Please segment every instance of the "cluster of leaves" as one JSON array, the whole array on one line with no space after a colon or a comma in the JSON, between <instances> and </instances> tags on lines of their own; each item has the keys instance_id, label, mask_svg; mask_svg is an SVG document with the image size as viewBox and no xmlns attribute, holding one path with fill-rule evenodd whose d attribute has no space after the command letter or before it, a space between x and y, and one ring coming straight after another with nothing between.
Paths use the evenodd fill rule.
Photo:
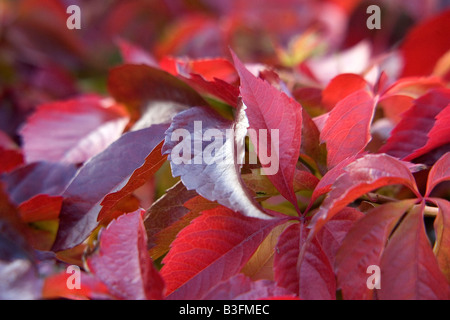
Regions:
<instances>
[{"instance_id":1,"label":"cluster of leaves","mask_svg":"<svg viewBox=\"0 0 450 320\"><path fill-rule=\"evenodd\" d=\"M39 79L28 79L27 65L16 74L0 54L0 73L11 75L2 90L0 145L0 294L1 298L140 299L450 299L450 88L450 40L444 31L450 29L450 11L443 11L409 29L397 50L388 50L398 40L394 20L391 27L369 34L370 41L354 43L364 36L344 27L346 22L357 18L365 1L286 1L286 7L270 0L264 10L250 1L235 1L220 5L211 1L200 1L190 9L182 0L160 10L169 16L189 11L151 51L120 38L117 42L123 62L107 71L107 91L73 92L81 89L62 84L61 99L55 99L49 90L32 86L38 82L48 84L62 79L46 63ZM179 163L170 157L177 144L171 138L174 131L182 128L196 138L194 121L202 121L202 133L213 128L225 138L212 163ZM275 175L263 175L268 163L240 164L260 137L245 138L248 128L268 132L267 145L273 145L272 132L277 132L279 169ZM107 17L98 24L112 31L130 21L111 22L126 7L131 17L146 5L140 2L118 1ZM22 45L37 21L20 19L7 26L7 40ZM81 289L69 289L67 267L74 264L82 268ZM381 267L381 289L372 290L367 285L367 268L373 265ZM67 51L79 48L80 43L54 29L36 28L37 34L51 30L51 36L61 39ZM0 4L7 14L33 15L33 1L24 1L18 10L13 4ZM250 35L254 38L275 40L272 51L256 41L243 45ZM61 18L61 2L47 0L45 6ZM269 14L292 12L301 20L267 18ZM43 57L23 49L24 61L37 63ZM207 148L203 141L192 141L203 148L193 148L192 159ZM412 6L410 19L416 19L426 8ZM334 17L321 22L318 13L326 9ZM233 163L220 161L223 156L232 154ZM204 5L219 16L205 15ZM75 62L91 67L80 55ZM201 48L205 54L218 58L197 57ZM225 133L231 128L236 134L231 138ZM18 96L21 87L29 95ZM33 108L36 99L43 101Z\"/></svg>"}]
</instances>

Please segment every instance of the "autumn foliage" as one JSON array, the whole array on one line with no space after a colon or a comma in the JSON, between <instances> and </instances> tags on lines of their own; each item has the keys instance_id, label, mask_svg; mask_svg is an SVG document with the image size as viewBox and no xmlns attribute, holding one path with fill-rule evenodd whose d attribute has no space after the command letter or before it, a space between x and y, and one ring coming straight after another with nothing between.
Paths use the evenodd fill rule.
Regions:
<instances>
[{"instance_id":1,"label":"autumn foliage","mask_svg":"<svg viewBox=\"0 0 450 320\"><path fill-rule=\"evenodd\" d=\"M450 298L450 12L443 1L380 1L382 29L369 30L366 25L368 1L359 0L215 1L112 1L108 8L95 1L77 1L83 13L82 30L67 30L64 0L0 2L0 299L90 299L213 300L232 299L373 300L446 300ZM174 157L178 142L171 137L181 130L194 138L190 161L207 152L210 141L196 140L211 129L224 139L211 155L213 162L180 162ZM272 175L259 146L261 137L246 134L251 131L267 133L265 142L277 160L278 170ZM80 289L68 286L71 265L80 268ZM380 268L379 287L370 286L371 265ZM258 162L244 162L254 149ZM230 155L232 162L220 161Z\"/></svg>"}]
</instances>

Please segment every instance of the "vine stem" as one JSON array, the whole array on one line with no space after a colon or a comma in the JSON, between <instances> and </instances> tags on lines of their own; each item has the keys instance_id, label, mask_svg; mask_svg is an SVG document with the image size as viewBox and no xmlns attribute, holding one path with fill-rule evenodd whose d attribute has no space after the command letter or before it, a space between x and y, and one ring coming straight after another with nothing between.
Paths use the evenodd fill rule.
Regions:
<instances>
[{"instance_id":1,"label":"vine stem","mask_svg":"<svg viewBox=\"0 0 450 320\"><path fill-rule=\"evenodd\" d=\"M436 217L438 215L439 209L440 208L435 207L425 206L424 213L425 217Z\"/></svg>"},{"instance_id":2,"label":"vine stem","mask_svg":"<svg viewBox=\"0 0 450 320\"><path fill-rule=\"evenodd\" d=\"M381 195L374 193L369 193L365 196L366 200L380 204L395 202L400 201L397 199ZM439 208L435 207L427 206L425 206L424 213L425 217L430 217L434 218L438 215L439 211Z\"/></svg>"}]
</instances>

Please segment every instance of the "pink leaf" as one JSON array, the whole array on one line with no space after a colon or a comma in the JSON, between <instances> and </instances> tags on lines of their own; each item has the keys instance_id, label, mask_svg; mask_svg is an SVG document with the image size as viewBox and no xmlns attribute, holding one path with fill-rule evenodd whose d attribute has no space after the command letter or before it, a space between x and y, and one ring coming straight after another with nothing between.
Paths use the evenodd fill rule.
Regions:
<instances>
[{"instance_id":1,"label":"pink leaf","mask_svg":"<svg viewBox=\"0 0 450 320\"><path fill-rule=\"evenodd\" d=\"M431 201L438 205L439 211L434 223L434 227L436 236L436 241L434 247L434 252L436 256L438 263L439 267L450 283L450 202L444 199L431 198Z\"/></svg>"},{"instance_id":2,"label":"pink leaf","mask_svg":"<svg viewBox=\"0 0 450 320\"><path fill-rule=\"evenodd\" d=\"M411 160L419 157L437 148L446 144L450 144L450 104L436 116L436 121L433 127L428 134L428 140L424 146L416 150L410 155L404 158L407 160Z\"/></svg>"},{"instance_id":3,"label":"pink leaf","mask_svg":"<svg viewBox=\"0 0 450 320\"><path fill-rule=\"evenodd\" d=\"M382 256L380 265L381 271L381 288L377 293L378 297L383 300L448 300L450 297L449 285L439 268L436 258L433 253L430 243L425 232L423 217L424 203L413 208L406 216L391 238Z\"/></svg>"},{"instance_id":4,"label":"pink leaf","mask_svg":"<svg viewBox=\"0 0 450 320\"><path fill-rule=\"evenodd\" d=\"M361 211L354 208L346 207L333 217L321 230L317 235L317 239L322 247L328 258L330 262L330 265L334 266L335 262L335 258L337 253L349 231L358 220L365 216Z\"/></svg>"},{"instance_id":5,"label":"pink leaf","mask_svg":"<svg viewBox=\"0 0 450 320\"><path fill-rule=\"evenodd\" d=\"M308 229L302 224L296 223L285 230L281 236L277 245L274 263L275 280L278 285L287 289L296 294L302 299L312 300L316 299L321 300L334 300L336 297L336 283L332 267L327 257L316 237L311 242L306 242L308 235ZM300 260L299 256L302 246L308 245L302 260Z\"/></svg>"},{"instance_id":6,"label":"pink leaf","mask_svg":"<svg viewBox=\"0 0 450 320\"><path fill-rule=\"evenodd\" d=\"M150 52L147 52L141 48L132 44L127 41L120 38L116 41L118 45L123 59L125 63L130 64L144 64L153 67L158 67L158 64L155 59L151 56Z\"/></svg>"},{"instance_id":7,"label":"pink leaf","mask_svg":"<svg viewBox=\"0 0 450 320\"><path fill-rule=\"evenodd\" d=\"M149 128L127 133L111 145L103 152L92 159L83 166L62 195L64 198L59 227L53 250L58 251L67 249L76 246L86 239L89 235L98 225L97 218L102 208L101 203L107 194L121 190L128 182L135 170L145 165L146 159L153 149L161 143L167 124L153 125Z\"/></svg>"},{"instance_id":8,"label":"pink leaf","mask_svg":"<svg viewBox=\"0 0 450 320\"><path fill-rule=\"evenodd\" d=\"M450 180L450 152L447 153L438 160L432 168L429 173L427 185L427 189L426 196L429 196L432 191L436 186L442 182Z\"/></svg>"},{"instance_id":9,"label":"pink leaf","mask_svg":"<svg viewBox=\"0 0 450 320\"><path fill-rule=\"evenodd\" d=\"M202 297L202 300L256 300L267 299L282 296L293 296L290 292L283 288L281 288L271 281L267 280L263 280L253 281L249 278L239 273L238 275L218 284Z\"/></svg>"},{"instance_id":10,"label":"pink leaf","mask_svg":"<svg viewBox=\"0 0 450 320\"><path fill-rule=\"evenodd\" d=\"M106 285L111 293L118 298L132 300L159 299L163 299L164 293L164 284L163 280L153 265L153 263L147 251L147 241L145 229L142 218L145 210L139 210L132 213L120 216L118 219L113 221L101 234L98 252L89 257L87 261L90 271Z\"/></svg>"},{"instance_id":11,"label":"pink leaf","mask_svg":"<svg viewBox=\"0 0 450 320\"><path fill-rule=\"evenodd\" d=\"M378 152L387 153L395 157L403 159L410 158L409 156L416 150L425 146L428 140L428 134L435 124L437 115L449 104L450 98L450 89L435 89L426 94L415 101L413 106L404 113L402 119L392 132L390 137L387 142ZM414 139L410 139L413 135Z\"/></svg>"},{"instance_id":12,"label":"pink leaf","mask_svg":"<svg viewBox=\"0 0 450 320\"><path fill-rule=\"evenodd\" d=\"M354 224L337 253L335 268L338 284L338 288L342 289L344 299L349 300L364 300L373 298L374 290L370 290L367 286L367 278L371 275L367 273L367 268L372 265L380 265L381 256L387 241L392 231L400 219L414 204L416 200L407 200L401 202L385 204L371 210L360 220Z\"/></svg>"},{"instance_id":13,"label":"pink leaf","mask_svg":"<svg viewBox=\"0 0 450 320\"><path fill-rule=\"evenodd\" d=\"M21 132L24 142L23 149L27 163L41 161L76 163L82 163L104 150L114 141L120 137L129 119L127 114L123 107L94 95L89 95L70 100L57 102L41 105L37 110L27 121Z\"/></svg>"}]
</instances>

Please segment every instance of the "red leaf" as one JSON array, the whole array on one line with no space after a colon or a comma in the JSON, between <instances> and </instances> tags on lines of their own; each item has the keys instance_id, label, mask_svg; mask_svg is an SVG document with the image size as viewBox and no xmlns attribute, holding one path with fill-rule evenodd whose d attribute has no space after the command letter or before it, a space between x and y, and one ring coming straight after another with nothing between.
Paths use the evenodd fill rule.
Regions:
<instances>
[{"instance_id":1,"label":"red leaf","mask_svg":"<svg viewBox=\"0 0 450 320\"><path fill-rule=\"evenodd\" d=\"M144 221L147 233L148 241L148 249L152 249L159 244L159 233L175 224L186 216L191 211L183 205L189 200L199 195L194 191L188 191L184 185L179 181L175 186L166 191L166 193L153 204L148 211L148 214ZM155 259L162 255L162 251L158 256L154 256L155 252L151 252L153 258ZM169 249L167 245L166 249Z\"/></svg>"},{"instance_id":2,"label":"red leaf","mask_svg":"<svg viewBox=\"0 0 450 320\"><path fill-rule=\"evenodd\" d=\"M121 201L131 194L137 189L145 184L160 168L168 157L162 155L161 152L163 141L161 141L150 153L146 158L144 163L132 173L125 186L124 186L118 191L107 194L101 203L102 208L97 217L97 221L108 220L116 207Z\"/></svg>"},{"instance_id":3,"label":"red leaf","mask_svg":"<svg viewBox=\"0 0 450 320\"><path fill-rule=\"evenodd\" d=\"M0 146L0 174L8 172L10 172L24 164L24 158L21 151L12 149L4 149L4 148Z\"/></svg>"},{"instance_id":4,"label":"red leaf","mask_svg":"<svg viewBox=\"0 0 450 320\"><path fill-rule=\"evenodd\" d=\"M437 115L449 105L450 97L450 90L446 89L436 89L421 97L415 101L414 106L404 113L402 119L392 132L390 137L385 145L381 148L379 152L386 153L401 159L411 158L410 156L416 150L426 145L428 138L428 134L435 124ZM414 139L410 139L413 135Z\"/></svg>"},{"instance_id":5,"label":"red leaf","mask_svg":"<svg viewBox=\"0 0 450 320\"><path fill-rule=\"evenodd\" d=\"M116 100L125 104L129 107L130 111L135 118L143 111L149 102L156 101L167 101L189 106L202 106L207 104L201 96L188 85L174 76L164 71L145 65L130 65L117 66L111 70L108 79L108 87L109 91Z\"/></svg>"},{"instance_id":6,"label":"red leaf","mask_svg":"<svg viewBox=\"0 0 450 320\"><path fill-rule=\"evenodd\" d=\"M332 267L326 255L316 237L310 243L306 242L308 235L308 229L302 224L296 223L285 230L281 236L277 245L274 263L275 280L278 285L287 289L292 292L297 294L301 299L314 300L334 300L336 297L336 283ZM298 259L301 250L306 244L305 253L302 260Z\"/></svg>"},{"instance_id":7,"label":"red leaf","mask_svg":"<svg viewBox=\"0 0 450 320\"><path fill-rule=\"evenodd\" d=\"M426 234L423 218L424 204L415 207L408 213L392 236L383 254L380 265L381 271L381 288L377 293L378 297L383 300L448 300L450 297L449 285L440 270Z\"/></svg>"},{"instance_id":8,"label":"red leaf","mask_svg":"<svg viewBox=\"0 0 450 320\"><path fill-rule=\"evenodd\" d=\"M189 74L195 74L201 76L205 81L212 82L217 79L219 79L228 83L231 83L237 80L237 75L234 66L227 60L223 58L197 59L188 59L167 57L162 59L160 63L161 67L168 72L174 75L181 75L189 79Z\"/></svg>"},{"instance_id":9,"label":"red leaf","mask_svg":"<svg viewBox=\"0 0 450 320\"><path fill-rule=\"evenodd\" d=\"M271 155L277 157L279 161L279 170L274 174L268 175L268 177L284 197L292 203L293 203L299 212L297 201L293 187L294 174L300 151L301 142L302 120L302 108L300 104L285 94L279 91L268 83L252 75L240 61L236 55L232 51L235 66L240 76L241 82L240 89L243 101L247 108L246 111L251 129L260 130L267 130L268 137L267 142L267 148L271 147L272 153ZM275 140L273 136L272 130L277 130L279 141ZM258 153L264 169L269 167L261 157ZM253 143L256 147L259 143L255 137L251 137Z\"/></svg>"},{"instance_id":10,"label":"red leaf","mask_svg":"<svg viewBox=\"0 0 450 320\"><path fill-rule=\"evenodd\" d=\"M23 222L27 223L39 221L54 220L58 219L62 204L63 198L60 196L51 196L44 194L38 195L20 204L18 208L20 217Z\"/></svg>"},{"instance_id":11,"label":"red leaf","mask_svg":"<svg viewBox=\"0 0 450 320\"><path fill-rule=\"evenodd\" d=\"M354 208L346 207L337 214L326 224L324 226L317 235L316 237L327 256L330 262L330 266L334 266L335 262L335 257L345 238L349 231L358 220L365 216L361 211Z\"/></svg>"},{"instance_id":12,"label":"red leaf","mask_svg":"<svg viewBox=\"0 0 450 320\"><path fill-rule=\"evenodd\" d=\"M172 124L166 132L166 137L163 149L163 154L169 154L168 158L171 164L172 174L175 178L179 176L188 190L196 190L198 194L211 201L215 201L235 211L247 216L265 219L270 218L253 198L241 179L239 160L243 158L243 145L247 127L245 116L242 107L238 111L234 122L225 119L215 112L207 108L194 107L182 112L173 118ZM212 137L206 138L205 132L214 133ZM235 135L229 135L230 130ZM214 141L208 144L208 140Z\"/></svg>"},{"instance_id":13,"label":"red leaf","mask_svg":"<svg viewBox=\"0 0 450 320\"><path fill-rule=\"evenodd\" d=\"M337 252L335 268L337 279L338 288L342 289L343 298L347 300L364 300L373 298L374 290L370 290L367 286L367 279L369 276L366 269L373 264L379 266L382 254L387 241L392 231L400 219L414 204L416 200L407 200L399 202L385 204L371 210L361 219L355 223L345 238L342 245Z\"/></svg>"},{"instance_id":14,"label":"red leaf","mask_svg":"<svg viewBox=\"0 0 450 320\"><path fill-rule=\"evenodd\" d=\"M128 116L122 106L114 104L98 96L90 95L71 100L62 101L41 105L37 110L27 121L20 133L23 138L24 144L23 149L27 163L41 161L76 163L81 163L104 150L112 142L119 138L129 120Z\"/></svg>"},{"instance_id":15,"label":"red leaf","mask_svg":"<svg viewBox=\"0 0 450 320\"><path fill-rule=\"evenodd\" d=\"M105 151L93 158L82 167L63 194L64 199L60 219L60 223L53 250L58 251L73 247L85 240L98 224L97 219L101 208L101 203L106 195L117 190L127 184L134 171L143 166L147 157L163 139L163 135L168 125L153 125L149 128L124 134L121 138L108 147Z\"/></svg>"},{"instance_id":16,"label":"red leaf","mask_svg":"<svg viewBox=\"0 0 450 320\"><path fill-rule=\"evenodd\" d=\"M253 254L261 243L274 227L283 222L283 220L264 220L246 217L223 207L206 211L178 234L177 238L173 243L170 251L163 260L163 266L161 273L166 282L168 298L173 299L197 299L201 297L219 282L224 281L237 274Z\"/></svg>"},{"instance_id":17,"label":"red leaf","mask_svg":"<svg viewBox=\"0 0 450 320\"><path fill-rule=\"evenodd\" d=\"M308 209L309 210L316 200L321 196L331 191L332 190L332 186L337 179L345 172L344 169L350 164L354 162L354 161L359 158L363 155L356 155L358 156L353 156L344 160L325 174L316 186L311 197L310 203Z\"/></svg>"},{"instance_id":18,"label":"red leaf","mask_svg":"<svg viewBox=\"0 0 450 320\"><path fill-rule=\"evenodd\" d=\"M161 67L165 70L177 76L201 92L206 93L218 98L234 107L237 107L239 93L239 89L232 84L237 78L236 70L232 64L227 60L222 58L190 60L184 59L165 58L161 62Z\"/></svg>"},{"instance_id":19,"label":"red leaf","mask_svg":"<svg viewBox=\"0 0 450 320\"><path fill-rule=\"evenodd\" d=\"M115 220L105 229L101 233L98 252L88 258L87 263L92 273L104 283L105 283L111 293L118 298L132 300L151 300L163 299L164 293L164 284L163 280L153 265L153 263L147 251L147 242L146 233L142 217L144 210L139 210L132 213L120 216L117 220Z\"/></svg>"},{"instance_id":20,"label":"red leaf","mask_svg":"<svg viewBox=\"0 0 450 320\"><path fill-rule=\"evenodd\" d=\"M306 156L312 158L315 162L320 172L322 173L326 171L326 160L327 156L326 151L326 146L322 145L320 139L320 132L316 124L304 108L302 111L302 138L300 152L302 157Z\"/></svg>"},{"instance_id":21,"label":"red leaf","mask_svg":"<svg viewBox=\"0 0 450 320\"><path fill-rule=\"evenodd\" d=\"M346 97L337 104L330 113L325 125L321 133L321 141L327 144L328 156L327 164L330 168L336 166L342 161L363 151L371 139L370 127L373 119L376 105L376 99L370 94L364 90L360 90Z\"/></svg>"},{"instance_id":22,"label":"red leaf","mask_svg":"<svg viewBox=\"0 0 450 320\"><path fill-rule=\"evenodd\" d=\"M367 155L353 162L344 169L345 171L334 183L330 192L318 211L315 215L312 221L313 228L316 232L329 220L336 214L359 197L371 191L388 185L401 184L412 190L417 196L421 198L420 194L415 183L415 180L407 166L403 162L384 154L377 155Z\"/></svg>"},{"instance_id":23,"label":"red leaf","mask_svg":"<svg viewBox=\"0 0 450 320\"><path fill-rule=\"evenodd\" d=\"M442 182L450 180L450 153L447 153L439 159L434 165L430 171L428 176L427 189L426 196L429 196L432 191L436 186Z\"/></svg>"},{"instance_id":24,"label":"red leaf","mask_svg":"<svg viewBox=\"0 0 450 320\"><path fill-rule=\"evenodd\" d=\"M264 280L253 281L249 278L241 274L239 274L225 281L220 283L213 288L200 299L203 300L257 300L273 298L281 296L293 296L290 292L283 288L277 287L272 281Z\"/></svg>"},{"instance_id":25,"label":"red leaf","mask_svg":"<svg viewBox=\"0 0 450 320\"><path fill-rule=\"evenodd\" d=\"M421 148L416 150L410 155L404 158L406 161L410 160L415 159L430 152L431 151L446 144L450 144L450 104L436 116L436 121L433 127L428 134L428 140L425 145Z\"/></svg>"},{"instance_id":26,"label":"red leaf","mask_svg":"<svg viewBox=\"0 0 450 320\"><path fill-rule=\"evenodd\" d=\"M358 91L362 90L367 89L368 85L365 79L359 75L355 74L340 74L331 80L327 87L323 90L322 95L322 102L327 109L327 110L331 110L342 100L351 94Z\"/></svg>"},{"instance_id":27,"label":"red leaf","mask_svg":"<svg viewBox=\"0 0 450 320\"><path fill-rule=\"evenodd\" d=\"M450 29L450 10L448 10L424 22L413 28L407 36L401 47L401 51L404 59L404 69L401 77L418 76L425 76L429 75L433 72L434 68L440 57L444 55L450 48L450 40L446 31Z\"/></svg>"},{"instance_id":28,"label":"red leaf","mask_svg":"<svg viewBox=\"0 0 450 320\"><path fill-rule=\"evenodd\" d=\"M383 110L385 115L396 124L401 121L403 113L405 112L414 105L414 100L424 95L431 90L441 88L445 88L445 84L442 79L435 77L414 77L412 78L404 78L400 79L392 85L383 93L379 103Z\"/></svg>"},{"instance_id":29,"label":"red leaf","mask_svg":"<svg viewBox=\"0 0 450 320\"><path fill-rule=\"evenodd\" d=\"M439 266L441 270L446 277L448 282L450 283L450 202L446 200L442 199L432 198L431 201L438 205L439 211L434 223L434 227L436 236L436 241L434 247L434 252L436 256Z\"/></svg>"}]
</instances>

